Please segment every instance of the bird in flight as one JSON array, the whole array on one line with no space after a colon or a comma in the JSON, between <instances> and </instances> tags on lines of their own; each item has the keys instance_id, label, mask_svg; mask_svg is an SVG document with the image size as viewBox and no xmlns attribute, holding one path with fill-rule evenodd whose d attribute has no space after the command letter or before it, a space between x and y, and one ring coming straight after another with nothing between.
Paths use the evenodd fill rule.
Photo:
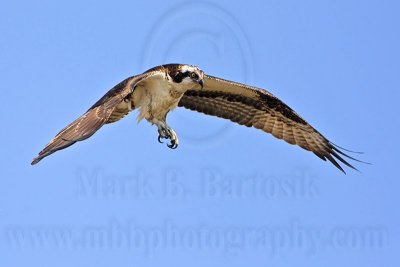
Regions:
<instances>
[{"instance_id":1,"label":"bird in flight","mask_svg":"<svg viewBox=\"0 0 400 267\"><path fill-rule=\"evenodd\" d=\"M290 144L297 145L313 153L324 161L328 160L341 171L345 172L338 161L350 168L355 169L344 157L358 161L342 151L349 151L332 143L309 124L288 106L266 90L207 75L196 66L184 64L167 64L151 68L142 74L130 77L124 80L111 89L81 116L63 129L52 139L32 162L33 165L55 152L68 147L91 136L104 125L118 121L134 109L139 109L138 120L145 119L153 125L157 126L159 143L164 139L169 140L168 148L176 149L179 143L177 134L166 122L167 114L178 106L209 115L217 116L248 127L254 127L285 141Z\"/></svg>"}]
</instances>

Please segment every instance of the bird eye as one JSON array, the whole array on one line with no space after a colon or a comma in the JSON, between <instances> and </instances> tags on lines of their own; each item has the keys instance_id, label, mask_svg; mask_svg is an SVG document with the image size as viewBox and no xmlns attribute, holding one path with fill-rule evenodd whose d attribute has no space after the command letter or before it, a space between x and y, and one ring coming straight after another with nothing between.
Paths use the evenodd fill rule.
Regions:
<instances>
[{"instance_id":1,"label":"bird eye","mask_svg":"<svg viewBox=\"0 0 400 267\"><path fill-rule=\"evenodd\" d=\"M196 73L192 72L191 74L191 78L196 78L197 74L196 76Z\"/></svg>"}]
</instances>

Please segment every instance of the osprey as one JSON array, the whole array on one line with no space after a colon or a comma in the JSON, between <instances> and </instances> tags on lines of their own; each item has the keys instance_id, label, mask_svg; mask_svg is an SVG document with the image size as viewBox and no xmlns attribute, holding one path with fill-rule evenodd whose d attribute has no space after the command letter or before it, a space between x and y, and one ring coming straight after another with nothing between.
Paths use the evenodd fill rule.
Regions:
<instances>
[{"instance_id":1,"label":"osprey","mask_svg":"<svg viewBox=\"0 0 400 267\"><path fill-rule=\"evenodd\" d=\"M130 77L121 82L111 89L80 117L60 131L33 160L31 164L36 164L42 159L57 151L68 147L91 136L105 124L116 122L122 118L135 108L139 109L138 120L145 119L158 128L158 141L165 139L171 140L167 147L176 149L179 143L177 134L166 122L167 114L178 106L206 114L228 119L241 125L257 128L289 143L310 151L323 160L327 159L339 169L344 172L343 168L338 164L337 160L349 167L356 169L341 156L356 160L343 152L341 148L332 143L309 124L288 106L266 90L226 80L208 75L196 66L183 64L168 64L151 68L142 74Z\"/></svg>"}]
</instances>

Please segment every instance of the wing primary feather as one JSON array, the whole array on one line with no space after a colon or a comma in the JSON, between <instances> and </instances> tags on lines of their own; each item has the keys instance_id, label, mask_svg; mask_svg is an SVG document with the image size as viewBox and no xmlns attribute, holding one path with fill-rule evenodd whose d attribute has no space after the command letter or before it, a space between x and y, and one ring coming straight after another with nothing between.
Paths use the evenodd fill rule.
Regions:
<instances>
[{"instance_id":1,"label":"wing primary feather","mask_svg":"<svg viewBox=\"0 0 400 267\"><path fill-rule=\"evenodd\" d=\"M347 173L344 170L337 162L332 156L332 155L329 154L324 156L336 167L345 174Z\"/></svg>"},{"instance_id":2,"label":"wing primary feather","mask_svg":"<svg viewBox=\"0 0 400 267\"><path fill-rule=\"evenodd\" d=\"M336 147L348 152L359 154L364 154L364 152L354 151L344 148L332 142L329 143Z\"/></svg>"},{"instance_id":3,"label":"wing primary feather","mask_svg":"<svg viewBox=\"0 0 400 267\"><path fill-rule=\"evenodd\" d=\"M362 161L353 157L352 157L338 149L339 148L340 148L339 146L335 145L332 143L331 144L333 145L332 149L338 153L352 160L362 163L370 165L372 165L372 164L368 162ZM358 154L363 154L363 152L362 152ZM345 150L351 152L353 151ZM357 152L352 152L355 153L359 153ZM343 149L342 147L341 149Z\"/></svg>"},{"instance_id":4,"label":"wing primary feather","mask_svg":"<svg viewBox=\"0 0 400 267\"><path fill-rule=\"evenodd\" d=\"M96 113L96 109L102 108L100 107L90 110L79 118L66 127L58 133L54 139L40 152L38 157L33 160L31 164L33 165L37 163L42 159L57 151L65 148L77 142L88 138L92 135L106 123L107 117L98 117L93 113ZM81 125L82 121L86 121L86 124Z\"/></svg>"},{"instance_id":5,"label":"wing primary feather","mask_svg":"<svg viewBox=\"0 0 400 267\"><path fill-rule=\"evenodd\" d=\"M341 162L350 168L355 169L353 170L359 171L358 169L353 166L345 160L337 153L333 150L331 151L331 155L332 155Z\"/></svg>"}]
</instances>

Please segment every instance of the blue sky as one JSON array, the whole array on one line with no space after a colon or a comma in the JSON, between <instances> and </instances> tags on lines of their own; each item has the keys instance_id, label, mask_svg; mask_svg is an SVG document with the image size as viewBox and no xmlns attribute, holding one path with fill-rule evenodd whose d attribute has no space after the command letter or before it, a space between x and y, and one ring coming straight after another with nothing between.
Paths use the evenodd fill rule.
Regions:
<instances>
[{"instance_id":1,"label":"blue sky","mask_svg":"<svg viewBox=\"0 0 400 267\"><path fill-rule=\"evenodd\" d=\"M3 103L0 107L2 113L0 187L0 266L310 266L399 266L400 235L398 159L398 132L397 102L399 95L399 4L395 1L250 1L153 1L149 2L125 1L15 1L2 3L0 10L0 85ZM328 138L338 145L366 153L356 156L374 165L355 164L362 172L348 170L347 176L313 155L254 129L238 126L223 120L180 109L169 115L168 121L180 137L180 147L174 151L158 143L156 128L145 122L137 124L135 111L117 124L105 126L91 138L55 154L32 167L29 162L59 130L79 116L109 89L123 79L157 65L171 62L196 64L209 74L267 89L284 101Z\"/></svg>"}]
</instances>

